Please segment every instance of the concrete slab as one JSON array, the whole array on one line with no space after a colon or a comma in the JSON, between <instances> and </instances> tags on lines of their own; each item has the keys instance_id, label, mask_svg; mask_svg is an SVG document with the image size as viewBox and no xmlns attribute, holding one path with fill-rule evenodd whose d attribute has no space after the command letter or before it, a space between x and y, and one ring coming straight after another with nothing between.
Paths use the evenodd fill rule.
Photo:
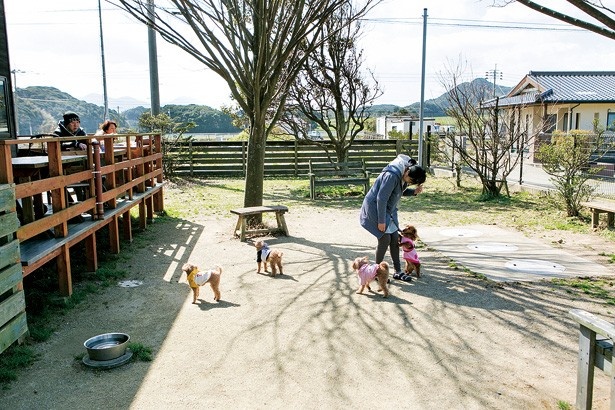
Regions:
<instances>
[{"instance_id":1,"label":"concrete slab","mask_svg":"<svg viewBox=\"0 0 615 410\"><path fill-rule=\"evenodd\" d=\"M569 278L583 276L589 276L612 275L614 273L603 266L540 242L525 237L522 233L503 229L493 225L470 225L459 227L420 227L419 234L421 241L430 247L439 251L457 263L476 273L481 274L494 281L533 281L554 278Z\"/></svg>"}]
</instances>

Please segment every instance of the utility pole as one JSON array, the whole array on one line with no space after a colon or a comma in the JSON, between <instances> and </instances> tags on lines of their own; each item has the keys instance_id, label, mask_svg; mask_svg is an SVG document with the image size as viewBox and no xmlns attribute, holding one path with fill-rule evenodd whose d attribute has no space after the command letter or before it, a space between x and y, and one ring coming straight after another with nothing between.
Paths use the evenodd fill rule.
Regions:
<instances>
[{"instance_id":1,"label":"utility pole","mask_svg":"<svg viewBox=\"0 0 615 410\"><path fill-rule=\"evenodd\" d=\"M493 86L493 96L495 99L496 95L496 78L500 77L499 78L501 81L503 78L503 73L497 69L497 65L496 63L494 70L490 70L486 71L485 76L486 80L492 78Z\"/></svg>"},{"instance_id":2,"label":"utility pole","mask_svg":"<svg viewBox=\"0 0 615 410\"><path fill-rule=\"evenodd\" d=\"M423 21L423 34L422 57L422 63L421 86L420 102L419 125L419 143L418 150L419 152L418 165L423 166L424 162L425 154L424 152L423 129L424 97L425 81L425 71L426 49L426 41L427 19L427 8L424 8Z\"/></svg>"},{"instance_id":3,"label":"utility pole","mask_svg":"<svg viewBox=\"0 0 615 410\"><path fill-rule=\"evenodd\" d=\"M148 25L149 62L150 74L151 115L154 116L160 114L159 78L158 73L157 51L156 38L156 32L153 27L155 19L155 9L154 0L148 0L148 9L149 13L148 17L151 22Z\"/></svg>"},{"instance_id":4,"label":"utility pole","mask_svg":"<svg viewBox=\"0 0 615 410\"><path fill-rule=\"evenodd\" d=\"M100 31L100 44L101 52L102 72L103 88L104 108L104 112L103 121L109 119L108 114L109 109L108 108L108 104L107 85L106 78L105 55L104 51L103 30L102 21L101 2L102 1L98 0L99 23Z\"/></svg>"}]
</instances>

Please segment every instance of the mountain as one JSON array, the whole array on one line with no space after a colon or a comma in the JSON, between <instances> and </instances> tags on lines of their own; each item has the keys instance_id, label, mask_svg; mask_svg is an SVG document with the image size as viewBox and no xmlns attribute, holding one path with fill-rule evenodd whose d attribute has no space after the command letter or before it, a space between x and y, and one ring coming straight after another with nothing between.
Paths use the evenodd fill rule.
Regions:
<instances>
[{"instance_id":1,"label":"mountain","mask_svg":"<svg viewBox=\"0 0 615 410\"><path fill-rule=\"evenodd\" d=\"M104 115L104 108L76 98L53 87L33 86L22 89L17 87L16 94L16 112L18 123L19 135L32 135L53 132L65 112L70 111L76 112L80 116L82 128L91 133L96 131Z\"/></svg>"},{"instance_id":2,"label":"mountain","mask_svg":"<svg viewBox=\"0 0 615 410\"><path fill-rule=\"evenodd\" d=\"M82 128L88 133L95 133L104 118L104 107L76 98L53 87L34 86L25 88L17 88L16 95L16 107L19 135L31 135L51 133L55 130L64 113L68 111L76 112L80 116ZM175 123L194 123L195 127L189 131L195 133L233 133L241 131L237 127L233 126L231 117L221 111L205 106L192 104L190 105L166 105L161 108L161 112L168 114ZM119 112L110 104L108 117L118 122L120 132L138 130L138 120L142 113L150 110L142 104ZM87 98L96 98L91 95Z\"/></svg>"},{"instance_id":3,"label":"mountain","mask_svg":"<svg viewBox=\"0 0 615 410\"><path fill-rule=\"evenodd\" d=\"M18 88L16 92L18 128L20 135L32 135L53 132L65 111L73 111L78 113L81 119L81 126L89 133L95 133L104 117L104 107L92 102L99 97L92 93L86 97L90 102L76 98L53 87L34 86L25 88ZM161 112L167 114L177 123L194 123L195 127L189 132L198 133L232 133L241 131L233 125L231 117L217 109L202 105L192 104L168 104L160 108ZM117 121L121 131L138 130L138 120L142 113L150 110L145 103L126 97L109 101L109 117ZM367 110L373 117L404 113L419 116L420 102L416 102L404 107L388 104L374 105ZM448 92L438 97L425 101L423 113L425 117L444 117L448 108ZM483 78L478 78L472 81L460 84L459 88L477 87L490 96L493 91L494 84ZM497 95L505 95L510 91L511 87L496 86Z\"/></svg>"},{"instance_id":4,"label":"mountain","mask_svg":"<svg viewBox=\"0 0 615 410\"><path fill-rule=\"evenodd\" d=\"M110 98L108 102L109 109L115 109L121 112L133 108L141 106L146 106L150 104L145 101L141 101L129 96L124 96L117 98ZM93 93L85 96L81 97L84 101L95 104L104 104L104 99L103 95Z\"/></svg>"},{"instance_id":5,"label":"mountain","mask_svg":"<svg viewBox=\"0 0 615 410\"><path fill-rule=\"evenodd\" d=\"M425 100L423 112L424 117L441 117L446 116L446 111L450 106L448 102L449 91L433 99ZM396 113L405 112L411 115L415 115L418 117L420 109L420 102L416 102L404 107L385 104L371 106L369 112L376 116L382 116ZM493 94L494 84L483 78L476 78L470 82L466 82L458 85L458 88L464 91L470 88L484 90L486 95ZM495 89L498 96L506 95L513 88L504 86L496 85Z\"/></svg>"}]
</instances>

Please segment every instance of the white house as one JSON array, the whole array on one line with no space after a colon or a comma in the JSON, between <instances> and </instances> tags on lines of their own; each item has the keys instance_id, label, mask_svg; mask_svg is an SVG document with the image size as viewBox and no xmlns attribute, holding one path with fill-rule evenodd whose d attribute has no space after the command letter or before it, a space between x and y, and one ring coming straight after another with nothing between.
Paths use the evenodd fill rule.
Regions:
<instances>
[{"instance_id":1,"label":"white house","mask_svg":"<svg viewBox=\"0 0 615 410\"><path fill-rule=\"evenodd\" d=\"M407 115L387 115L389 116L378 117L376 120L376 133L386 139L389 137L389 132L394 131L402 132L405 135L409 135L411 131L413 135L419 135L420 122L419 118ZM434 130L435 120L434 118L423 118L423 131L425 134Z\"/></svg>"},{"instance_id":2,"label":"white house","mask_svg":"<svg viewBox=\"0 0 615 410\"><path fill-rule=\"evenodd\" d=\"M557 71L530 71L507 95L497 100L498 108L506 110L514 110L515 117L519 119L519 125L526 131L530 145L530 157L533 157L535 144L541 138L549 137L552 132L557 131L566 132L573 129L593 131L596 119L599 126L615 132L615 71L575 71L571 72ZM482 106L494 106L496 99L482 102Z\"/></svg>"}]
</instances>

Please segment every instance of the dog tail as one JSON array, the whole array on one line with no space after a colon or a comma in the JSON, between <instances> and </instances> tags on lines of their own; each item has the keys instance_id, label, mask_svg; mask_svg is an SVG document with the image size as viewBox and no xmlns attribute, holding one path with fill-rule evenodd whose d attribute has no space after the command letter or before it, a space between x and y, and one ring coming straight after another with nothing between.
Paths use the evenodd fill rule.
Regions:
<instances>
[{"instance_id":1,"label":"dog tail","mask_svg":"<svg viewBox=\"0 0 615 410\"><path fill-rule=\"evenodd\" d=\"M217 268L220 274L222 274L222 267L219 265L217 265Z\"/></svg>"}]
</instances>

